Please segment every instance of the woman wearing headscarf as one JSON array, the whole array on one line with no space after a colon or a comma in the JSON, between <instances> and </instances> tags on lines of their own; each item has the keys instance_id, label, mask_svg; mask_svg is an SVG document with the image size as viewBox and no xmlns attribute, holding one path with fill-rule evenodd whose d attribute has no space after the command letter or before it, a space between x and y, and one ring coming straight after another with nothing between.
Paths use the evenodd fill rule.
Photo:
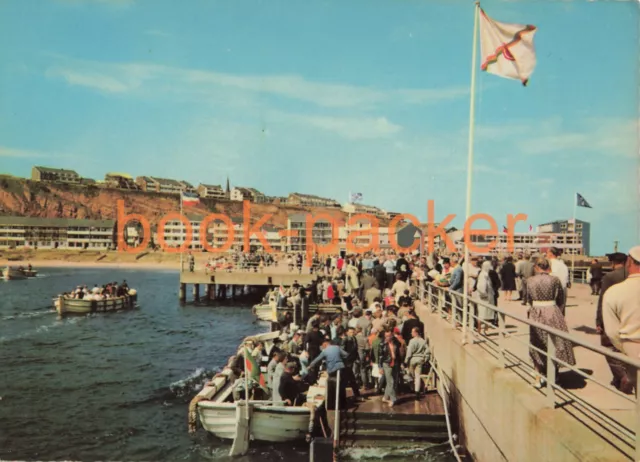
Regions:
<instances>
[{"instance_id":1,"label":"woman wearing headscarf","mask_svg":"<svg viewBox=\"0 0 640 462\"><path fill-rule=\"evenodd\" d=\"M564 291L562 282L556 277L550 274L550 263L546 258L540 257L536 260L535 269L536 274L527 280L527 302L531 304L528 315L531 320L568 333L567 325L561 310L564 302ZM555 358L571 366L576 364L572 342L556 337L554 341L555 347ZM530 347L530 354L535 368L539 375L536 379L536 388L540 388L546 385L547 361L546 355ZM548 335L544 330L530 326L530 345L544 352L547 352ZM559 368L558 364L554 360L554 367Z\"/></svg>"},{"instance_id":2,"label":"woman wearing headscarf","mask_svg":"<svg viewBox=\"0 0 640 462\"><path fill-rule=\"evenodd\" d=\"M477 327L478 333L484 333L486 336L488 323L493 322L494 318L494 310L485 305L496 306L495 301L496 300L493 285L490 274L492 267L492 261L484 261L481 266L481 270L478 276L476 288L476 298L484 303L477 305L478 318L477 319Z\"/></svg>"}]
</instances>

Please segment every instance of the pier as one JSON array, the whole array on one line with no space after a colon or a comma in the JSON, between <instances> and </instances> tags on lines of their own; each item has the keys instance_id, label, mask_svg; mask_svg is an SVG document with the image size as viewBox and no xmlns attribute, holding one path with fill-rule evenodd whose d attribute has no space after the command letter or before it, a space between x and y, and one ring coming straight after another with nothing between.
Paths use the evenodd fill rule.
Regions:
<instances>
[{"instance_id":1,"label":"pier","mask_svg":"<svg viewBox=\"0 0 640 462\"><path fill-rule=\"evenodd\" d=\"M622 394L610 385L612 376L595 329L595 315L598 297L590 295L590 286L575 283L569 291L566 314L569 336L573 341L577 365L572 368L562 367L557 377L548 375L547 379L553 387L533 388L533 366L529 356L529 327L525 307L518 301L499 301L500 327L489 331L488 335L479 335L468 328L464 342L461 329L447 314L446 290L431 287L416 311L425 325L430 344L452 393L452 414L456 416L462 444L476 461L516 460L521 461L564 460L587 461L616 460L638 460L637 432L640 413L636 396Z\"/></svg>"},{"instance_id":2,"label":"pier","mask_svg":"<svg viewBox=\"0 0 640 462\"><path fill-rule=\"evenodd\" d=\"M312 273L308 267L303 267L301 274L296 268L290 272L286 266L270 266L256 271L253 267L246 270L235 268L231 271L223 270L212 271L198 270L191 271L186 270L180 271L179 292L179 300L183 303L187 301L188 285L192 285L192 302L212 301L226 297L227 287L231 287L231 299L235 298L238 291L246 286L256 288L270 288L276 286L290 287L295 283L305 286L314 281L318 275Z\"/></svg>"}]
</instances>

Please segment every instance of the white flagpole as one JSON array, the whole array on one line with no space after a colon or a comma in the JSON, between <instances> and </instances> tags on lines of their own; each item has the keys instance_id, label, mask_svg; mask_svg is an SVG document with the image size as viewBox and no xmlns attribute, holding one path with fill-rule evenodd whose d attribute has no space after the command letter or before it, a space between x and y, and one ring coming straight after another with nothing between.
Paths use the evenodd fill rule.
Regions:
<instances>
[{"instance_id":1,"label":"white flagpole","mask_svg":"<svg viewBox=\"0 0 640 462\"><path fill-rule=\"evenodd\" d=\"M573 232L574 236L573 241L576 245L577 237L577 226L576 217L577 213L578 195L577 191L574 197L573 218ZM570 281L572 284L575 277L575 254L578 249L574 249L572 252L571 275Z\"/></svg>"},{"instance_id":2,"label":"white flagpole","mask_svg":"<svg viewBox=\"0 0 640 462\"><path fill-rule=\"evenodd\" d=\"M470 110L468 152L467 181L466 200L466 220L468 220L471 214L471 199L473 164L474 132L475 118L475 100L476 78L477 52L478 24L480 3L476 0L475 5L472 54L471 73L470 96ZM463 298L462 343L466 344L466 339L468 319L469 283L468 274L464 273ZM465 250L464 263L468 271L470 263L469 247L466 236L465 241ZM453 308L451 316L455 315Z\"/></svg>"}]
</instances>

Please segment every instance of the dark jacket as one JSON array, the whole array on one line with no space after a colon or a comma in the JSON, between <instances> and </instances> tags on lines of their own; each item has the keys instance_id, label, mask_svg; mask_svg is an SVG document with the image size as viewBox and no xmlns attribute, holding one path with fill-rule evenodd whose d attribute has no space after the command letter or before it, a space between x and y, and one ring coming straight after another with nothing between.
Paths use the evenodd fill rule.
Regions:
<instances>
[{"instance_id":1,"label":"dark jacket","mask_svg":"<svg viewBox=\"0 0 640 462\"><path fill-rule=\"evenodd\" d=\"M613 346L612 345L608 337L604 332L604 327L602 311L603 296L610 287L623 281L627 278L627 273L625 267L620 267L605 275L602 280L602 285L596 313L596 326L601 328L603 332L601 336L601 345L604 346Z\"/></svg>"},{"instance_id":2,"label":"dark jacket","mask_svg":"<svg viewBox=\"0 0 640 462\"><path fill-rule=\"evenodd\" d=\"M283 401L289 399L294 406L296 398L299 394L299 388L298 384L291 374L286 371L282 373L278 390L279 394Z\"/></svg>"},{"instance_id":3,"label":"dark jacket","mask_svg":"<svg viewBox=\"0 0 640 462\"><path fill-rule=\"evenodd\" d=\"M590 266L591 276L592 281L597 281L603 278L603 270L600 264L599 263L595 263Z\"/></svg>"},{"instance_id":4,"label":"dark jacket","mask_svg":"<svg viewBox=\"0 0 640 462\"><path fill-rule=\"evenodd\" d=\"M351 337L346 336L341 343L342 343L341 348L349 355L345 360L345 365L349 367L353 365L353 364L358 358L358 350L357 341L355 337Z\"/></svg>"},{"instance_id":5,"label":"dark jacket","mask_svg":"<svg viewBox=\"0 0 640 462\"><path fill-rule=\"evenodd\" d=\"M405 321L402 326L401 334L406 343L408 344L412 337L411 332L414 327L419 327L421 336L424 337L424 324L418 319L414 318L410 318Z\"/></svg>"}]
</instances>

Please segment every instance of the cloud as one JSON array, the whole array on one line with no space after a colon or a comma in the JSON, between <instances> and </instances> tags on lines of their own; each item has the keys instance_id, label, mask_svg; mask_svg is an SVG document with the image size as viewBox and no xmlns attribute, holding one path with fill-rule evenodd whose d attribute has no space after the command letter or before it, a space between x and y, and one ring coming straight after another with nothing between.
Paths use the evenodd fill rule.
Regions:
<instances>
[{"instance_id":1,"label":"cloud","mask_svg":"<svg viewBox=\"0 0 640 462\"><path fill-rule=\"evenodd\" d=\"M401 126L393 123L384 117L349 117L327 116L311 116L299 114L277 113L272 113L271 120L282 121L288 123L306 125L315 128L334 133L342 137L352 140L362 140L384 138L389 137L398 133L402 130Z\"/></svg>"},{"instance_id":2,"label":"cloud","mask_svg":"<svg viewBox=\"0 0 640 462\"><path fill-rule=\"evenodd\" d=\"M133 93L137 91L145 91L160 95L166 94L167 90L188 97L199 97L205 96L216 98L230 90L239 91L257 96L266 95L304 102L327 108L358 108L370 109L383 104L417 104L422 105L460 98L468 92L467 88L457 87L437 89L385 89L337 83L312 81L297 75L240 75L195 69L174 67L145 63L109 63L61 58L60 62L47 70L47 76L54 78L63 78L67 83L113 93Z\"/></svg>"}]
</instances>

